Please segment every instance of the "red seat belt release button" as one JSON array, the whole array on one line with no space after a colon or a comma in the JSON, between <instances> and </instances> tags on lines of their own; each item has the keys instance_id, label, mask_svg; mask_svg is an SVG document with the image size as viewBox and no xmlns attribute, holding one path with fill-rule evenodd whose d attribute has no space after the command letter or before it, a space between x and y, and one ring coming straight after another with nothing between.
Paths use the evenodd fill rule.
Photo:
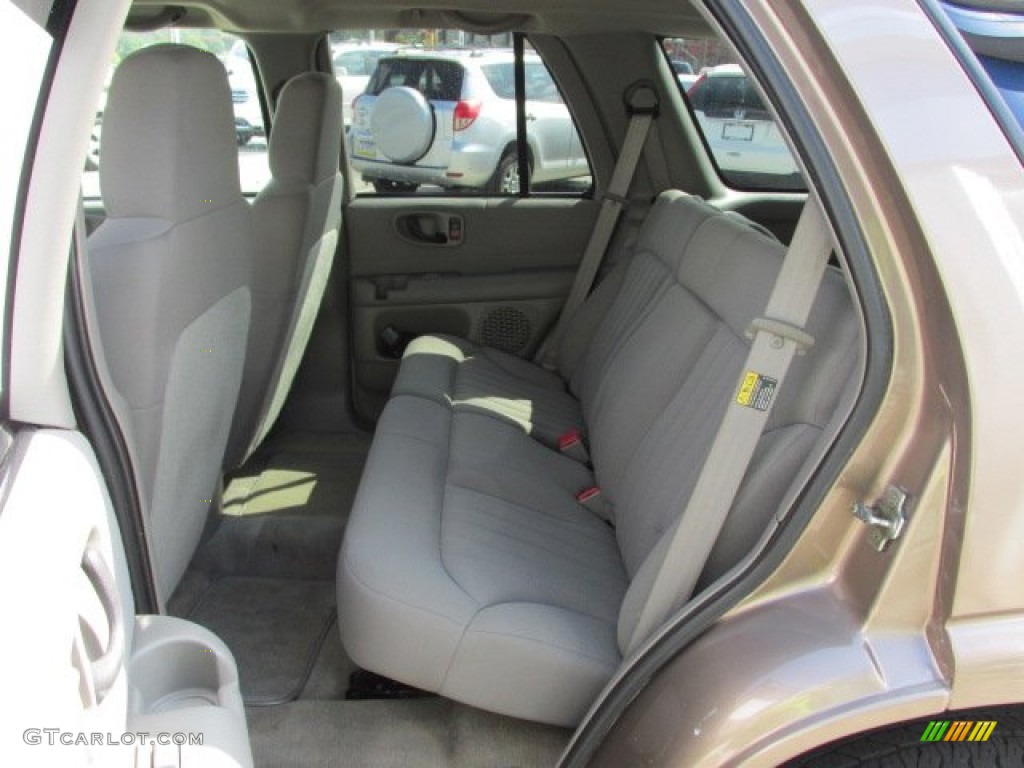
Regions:
<instances>
[{"instance_id":1,"label":"red seat belt release button","mask_svg":"<svg viewBox=\"0 0 1024 768\"><path fill-rule=\"evenodd\" d=\"M577 502L593 513L605 520L609 520L609 511L608 504L601 490L598 486L590 486L580 491L576 494L576 498Z\"/></svg>"},{"instance_id":2,"label":"red seat belt release button","mask_svg":"<svg viewBox=\"0 0 1024 768\"><path fill-rule=\"evenodd\" d=\"M583 437L580 431L574 429L566 432L559 437L558 442L558 447L560 452L584 464L589 463L590 459L589 453L583 440Z\"/></svg>"}]
</instances>

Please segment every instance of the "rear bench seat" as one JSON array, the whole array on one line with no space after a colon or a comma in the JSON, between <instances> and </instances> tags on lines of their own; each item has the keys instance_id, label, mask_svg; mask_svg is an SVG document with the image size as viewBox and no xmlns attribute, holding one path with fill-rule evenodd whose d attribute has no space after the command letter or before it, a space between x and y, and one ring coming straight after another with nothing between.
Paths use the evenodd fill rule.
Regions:
<instances>
[{"instance_id":1,"label":"rear bench seat","mask_svg":"<svg viewBox=\"0 0 1024 768\"><path fill-rule=\"evenodd\" d=\"M764 309L785 252L782 246L743 221L676 191L661 195L643 225L633 259L591 299L607 306L582 354L564 356L557 373L453 337L424 337L410 344L390 401L382 414L342 548L338 571L340 624L344 646L356 664L381 674L491 711L572 727L619 665L660 556L659 547L684 507L747 355L746 327ZM817 342L809 354L796 359L702 579L703 586L736 562L761 534L834 411L858 358L858 327L842 275L830 270L807 326ZM593 468L556 451L557 437L573 427L587 436ZM605 505L593 511L576 500L578 491L597 485Z\"/></svg>"}]
</instances>

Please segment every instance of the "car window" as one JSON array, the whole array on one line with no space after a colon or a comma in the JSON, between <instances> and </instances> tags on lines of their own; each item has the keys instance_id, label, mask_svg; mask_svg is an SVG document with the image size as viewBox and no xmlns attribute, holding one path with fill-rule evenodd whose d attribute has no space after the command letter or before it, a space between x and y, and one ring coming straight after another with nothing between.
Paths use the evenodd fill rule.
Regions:
<instances>
[{"instance_id":1,"label":"car window","mask_svg":"<svg viewBox=\"0 0 1024 768\"><path fill-rule=\"evenodd\" d=\"M525 133L520 137L517 122L516 61L512 34L476 35L460 30L376 30L369 32L334 32L330 37L335 74L343 88L347 154L356 181L356 194L467 194L512 195L556 193L584 195L591 189L591 172L583 142L552 75L538 53L525 42L523 54ZM360 79L344 63L344 56L373 51L376 58L372 72ZM519 146L525 147L528 183L520 184Z\"/></svg>"},{"instance_id":2,"label":"car window","mask_svg":"<svg viewBox=\"0 0 1024 768\"><path fill-rule=\"evenodd\" d=\"M235 119L235 128L242 193L253 195L260 191L270 179L265 127L257 77L245 42L236 36L210 29L173 29L148 32L124 32L119 39L107 81L98 107L83 179L83 195L89 200L101 197L99 170L102 160L101 156L103 111L106 103L106 92L116 67L126 57L138 50L161 43L178 43L192 46L214 53L223 64L228 76Z\"/></svg>"},{"instance_id":3,"label":"car window","mask_svg":"<svg viewBox=\"0 0 1024 768\"><path fill-rule=\"evenodd\" d=\"M729 48L715 38L665 38L661 44L675 78L693 113L705 144L720 176L727 185L740 189L791 191L804 191L806 187L782 133L764 103L756 86L735 61Z\"/></svg>"},{"instance_id":4,"label":"car window","mask_svg":"<svg viewBox=\"0 0 1024 768\"><path fill-rule=\"evenodd\" d=\"M554 103L563 103L560 93L545 65L540 62L527 61L524 66L526 95L527 101L538 101ZM514 62L503 62L484 65L480 67L496 96L503 99L515 100Z\"/></svg>"}]
</instances>

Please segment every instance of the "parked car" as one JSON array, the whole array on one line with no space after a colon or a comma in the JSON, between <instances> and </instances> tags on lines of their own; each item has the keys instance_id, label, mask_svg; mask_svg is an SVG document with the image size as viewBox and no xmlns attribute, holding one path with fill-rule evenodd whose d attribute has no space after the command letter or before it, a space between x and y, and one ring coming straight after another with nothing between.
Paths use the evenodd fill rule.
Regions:
<instances>
[{"instance_id":1,"label":"parked car","mask_svg":"<svg viewBox=\"0 0 1024 768\"><path fill-rule=\"evenodd\" d=\"M785 177L797 174L797 165L778 128L764 104L756 88L739 66L734 63L709 68L702 73L688 90L688 98L719 169L726 175L770 174Z\"/></svg>"},{"instance_id":2,"label":"parked car","mask_svg":"<svg viewBox=\"0 0 1024 768\"><path fill-rule=\"evenodd\" d=\"M239 146L245 146L256 136L265 136L264 118L254 71L247 50L240 40L221 60L227 70L235 116L236 139Z\"/></svg>"},{"instance_id":3,"label":"parked car","mask_svg":"<svg viewBox=\"0 0 1024 768\"><path fill-rule=\"evenodd\" d=\"M693 66L690 62L678 58L670 59L670 63L673 70L677 75L691 75L695 74Z\"/></svg>"},{"instance_id":4,"label":"parked car","mask_svg":"<svg viewBox=\"0 0 1024 768\"><path fill-rule=\"evenodd\" d=\"M690 73L677 73L675 78L684 91L688 91L693 84L699 79L699 75Z\"/></svg>"},{"instance_id":5,"label":"parked car","mask_svg":"<svg viewBox=\"0 0 1024 768\"><path fill-rule=\"evenodd\" d=\"M400 48L400 44L383 42L347 42L332 46L332 62L335 76L342 89L343 101L343 117L346 128L351 126L353 114L353 103L364 91L381 57L392 54Z\"/></svg>"},{"instance_id":6,"label":"parked car","mask_svg":"<svg viewBox=\"0 0 1024 768\"><path fill-rule=\"evenodd\" d=\"M478 50L470 51L411 51L380 58L365 93L356 99L353 129L348 137L351 166L380 192L412 191L422 184L475 189L504 194L517 194L520 182L516 143L516 121L513 55L510 50ZM587 157L568 110L550 74L538 56L532 54L525 57L528 158L532 184L580 178L589 174Z\"/></svg>"}]
</instances>

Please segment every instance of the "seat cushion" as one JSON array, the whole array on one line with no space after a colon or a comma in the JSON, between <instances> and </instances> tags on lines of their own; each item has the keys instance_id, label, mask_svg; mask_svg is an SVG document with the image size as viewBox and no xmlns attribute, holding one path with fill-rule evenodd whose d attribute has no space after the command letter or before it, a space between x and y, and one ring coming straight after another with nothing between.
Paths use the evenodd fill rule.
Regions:
<instances>
[{"instance_id":1,"label":"seat cushion","mask_svg":"<svg viewBox=\"0 0 1024 768\"><path fill-rule=\"evenodd\" d=\"M579 401L567 390L565 382L556 374L515 356L493 349L481 347L463 339L439 335L416 338L406 349L398 376L392 390L392 395L416 395L447 405L458 411L479 413L511 424L548 446L556 447L559 437L569 430L583 431L584 425Z\"/></svg>"},{"instance_id":2,"label":"seat cushion","mask_svg":"<svg viewBox=\"0 0 1024 768\"><path fill-rule=\"evenodd\" d=\"M628 582L612 529L576 501L575 493L593 481L587 468L531 439L518 425L473 412L461 412L420 396L393 397L382 415L346 535L339 564L339 602L344 645L355 663L410 684L494 711L562 725L574 725L621 661L616 641L616 620Z\"/></svg>"}]
</instances>

